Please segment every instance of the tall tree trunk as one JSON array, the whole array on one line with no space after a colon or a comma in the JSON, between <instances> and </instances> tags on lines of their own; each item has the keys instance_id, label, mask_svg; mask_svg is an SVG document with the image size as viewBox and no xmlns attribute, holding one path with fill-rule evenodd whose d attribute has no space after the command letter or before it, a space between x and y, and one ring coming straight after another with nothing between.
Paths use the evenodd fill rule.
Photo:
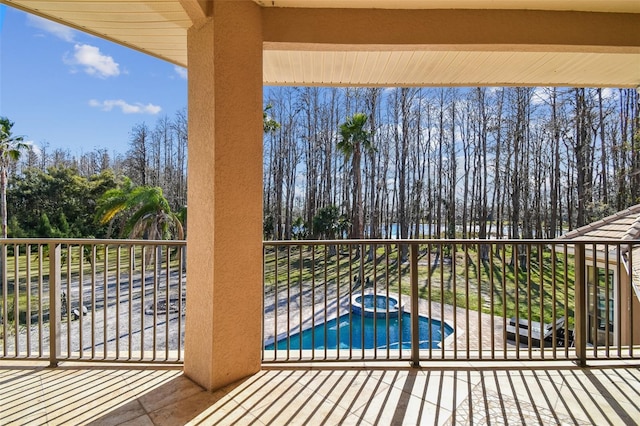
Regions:
<instances>
[{"instance_id":1,"label":"tall tree trunk","mask_svg":"<svg viewBox=\"0 0 640 426\"><path fill-rule=\"evenodd\" d=\"M599 117L599 124L601 148L600 147L601 178L600 182L601 190L601 202L607 207L609 202L608 195L608 161L606 145L605 130L605 124L603 106L602 89L598 87L597 91L598 95Z\"/></svg>"}]
</instances>

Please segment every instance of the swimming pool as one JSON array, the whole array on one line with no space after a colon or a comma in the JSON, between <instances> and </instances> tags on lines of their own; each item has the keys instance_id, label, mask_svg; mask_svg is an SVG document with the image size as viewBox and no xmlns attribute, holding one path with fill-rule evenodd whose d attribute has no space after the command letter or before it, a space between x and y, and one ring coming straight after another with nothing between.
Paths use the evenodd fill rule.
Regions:
<instances>
[{"instance_id":1,"label":"swimming pool","mask_svg":"<svg viewBox=\"0 0 640 426\"><path fill-rule=\"evenodd\" d=\"M409 313L403 312L401 318L389 318L389 330L387 334L387 320L382 318L363 317L352 312L351 319L348 313L329 321L282 339L274 344L266 345L265 350L286 350L288 343L291 350L304 349L363 349L387 349L398 349L400 345L405 349L411 349L411 321ZM454 329L446 323L419 315L419 345L420 349L438 348L443 340L453 333Z\"/></svg>"}]
</instances>

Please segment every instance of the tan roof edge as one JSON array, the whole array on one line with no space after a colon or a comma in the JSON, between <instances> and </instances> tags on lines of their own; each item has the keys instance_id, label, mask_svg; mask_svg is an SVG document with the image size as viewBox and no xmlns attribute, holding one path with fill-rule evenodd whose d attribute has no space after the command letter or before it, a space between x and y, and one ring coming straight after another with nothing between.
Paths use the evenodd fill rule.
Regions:
<instances>
[{"instance_id":1,"label":"tan roof edge","mask_svg":"<svg viewBox=\"0 0 640 426\"><path fill-rule=\"evenodd\" d=\"M557 238L558 239L567 239L582 235L589 231L596 229L605 224L610 223L619 218L627 216L630 214L634 214L638 213L639 215L635 222L625 234L623 239L634 239L640 236L640 204L637 204L626 209L615 213L602 219L572 230ZM632 230L636 230L635 234Z\"/></svg>"},{"instance_id":2,"label":"tan roof edge","mask_svg":"<svg viewBox=\"0 0 640 426\"><path fill-rule=\"evenodd\" d=\"M624 240L631 240L636 239L640 237L640 215L638 215L638 216L634 222L622 238Z\"/></svg>"},{"instance_id":3,"label":"tan roof edge","mask_svg":"<svg viewBox=\"0 0 640 426\"><path fill-rule=\"evenodd\" d=\"M0 0L0 4L10 6L10 7L21 11L71 28L82 32L134 50L181 67L186 67L186 64L183 64L170 58L140 47L134 44L121 40L115 38L103 33L73 23L39 11L40 10L24 7L21 3L6 2Z\"/></svg>"}]
</instances>

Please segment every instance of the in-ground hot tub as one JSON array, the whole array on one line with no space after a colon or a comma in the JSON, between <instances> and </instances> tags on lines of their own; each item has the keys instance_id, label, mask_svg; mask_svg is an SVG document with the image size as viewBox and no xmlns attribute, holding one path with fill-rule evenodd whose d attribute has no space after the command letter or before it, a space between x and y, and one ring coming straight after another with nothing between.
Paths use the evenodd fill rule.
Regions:
<instances>
[{"instance_id":1,"label":"in-ground hot tub","mask_svg":"<svg viewBox=\"0 0 640 426\"><path fill-rule=\"evenodd\" d=\"M396 318L402 311L402 306L397 298L392 296L388 296L384 294L366 294L364 295L356 295L352 297L352 311L357 314L367 317L380 317L385 318L388 316L391 318Z\"/></svg>"}]
</instances>

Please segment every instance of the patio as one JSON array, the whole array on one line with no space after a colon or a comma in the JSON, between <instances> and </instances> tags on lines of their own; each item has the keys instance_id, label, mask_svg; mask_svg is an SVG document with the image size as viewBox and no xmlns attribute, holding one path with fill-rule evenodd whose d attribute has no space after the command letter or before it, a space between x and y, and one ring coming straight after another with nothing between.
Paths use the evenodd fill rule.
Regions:
<instances>
[{"instance_id":1,"label":"patio","mask_svg":"<svg viewBox=\"0 0 640 426\"><path fill-rule=\"evenodd\" d=\"M591 363L587 370L568 362L518 363L509 368L500 368L479 363L428 363L421 369L404 368L402 363L366 366L362 363L336 366L313 364L301 366L270 366L256 374L213 393L206 391L185 377L180 367L64 363L56 369L47 368L45 362L0 362L0 380L3 390L0 399L2 408L1 425L18 424L137 424L181 425L186 424L571 424L633 424L640 416L640 366L637 362Z\"/></svg>"}]
</instances>

